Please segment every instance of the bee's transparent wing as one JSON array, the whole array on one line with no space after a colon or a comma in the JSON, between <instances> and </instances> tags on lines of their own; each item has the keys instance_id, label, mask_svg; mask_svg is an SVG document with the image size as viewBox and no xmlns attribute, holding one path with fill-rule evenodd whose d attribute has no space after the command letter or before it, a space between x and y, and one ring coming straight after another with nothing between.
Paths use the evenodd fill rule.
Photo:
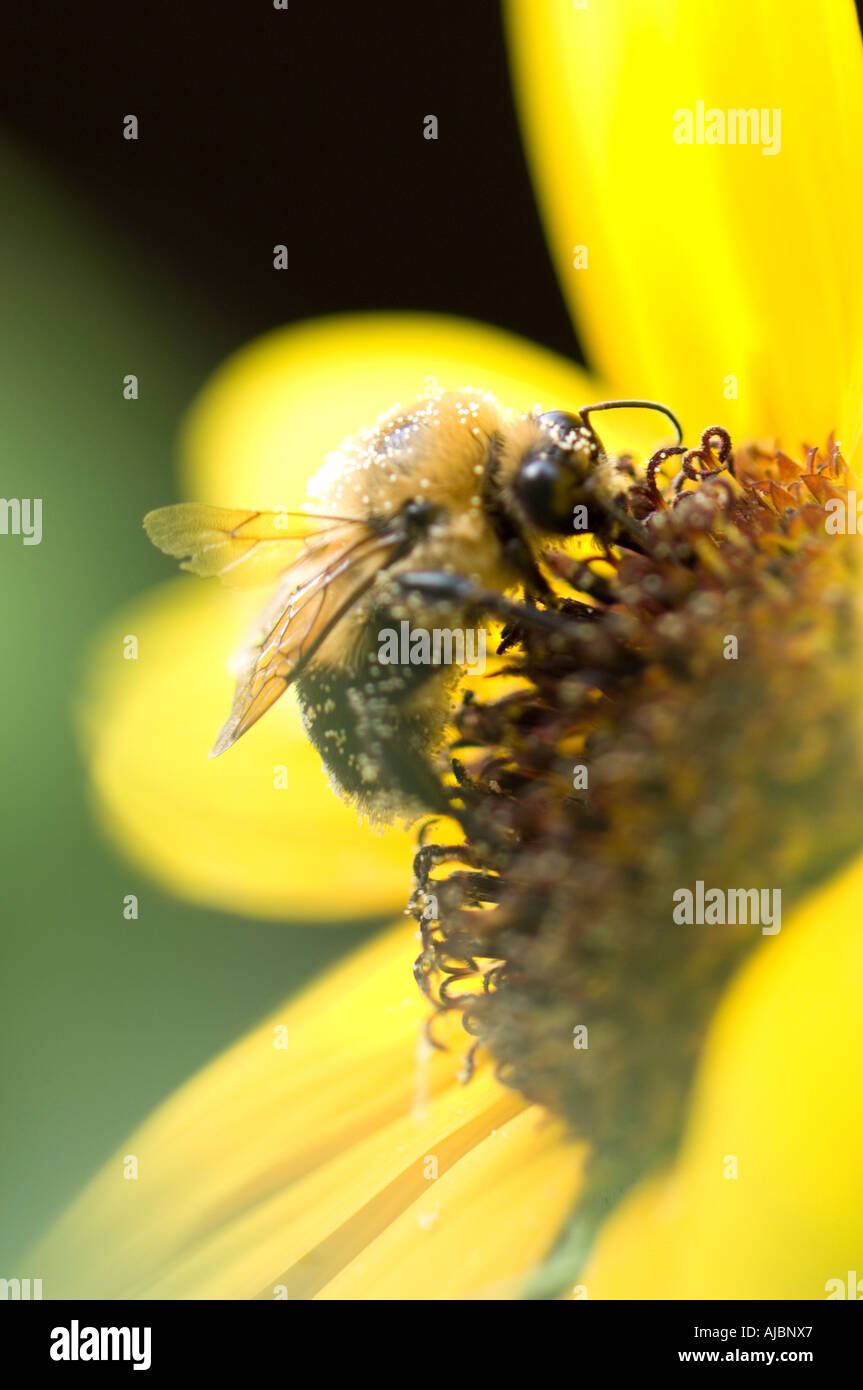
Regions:
<instances>
[{"instance_id":1,"label":"bee's transparent wing","mask_svg":"<svg viewBox=\"0 0 863 1390\"><path fill-rule=\"evenodd\" d=\"M201 576L217 576L229 585L244 586L271 584L281 577L298 554L311 554L338 543L341 538L356 537L356 527L364 527L364 523L345 519L279 511L246 511L189 503L184 503L153 510L144 517L144 527L151 541L165 553L181 559L181 567Z\"/></svg>"},{"instance_id":2,"label":"bee's transparent wing","mask_svg":"<svg viewBox=\"0 0 863 1390\"><path fill-rule=\"evenodd\" d=\"M195 504L180 504L150 512L143 521L149 538L162 550L182 560L182 567L202 576L218 576L230 584L259 584L279 580L279 586L248 649L229 716L210 754L215 757L236 742L280 697L342 617L350 611L381 570L409 548L407 531L398 516L384 523L283 512L240 511Z\"/></svg>"},{"instance_id":3,"label":"bee's transparent wing","mask_svg":"<svg viewBox=\"0 0 863 1390\"><path fill-rule=\"evenodd\" d=\"M376 530L361 522L354 523L350 530L343 527L336 539L300 557L285 573L277 593L264 616L258 633L250 645L238 681L231 712L210 754L216 757L232 745L266 713L292 683L337 624L346 617L382 569L408 550L410 542L404 529L397 521Z\"/></svg>"}]
</instances>

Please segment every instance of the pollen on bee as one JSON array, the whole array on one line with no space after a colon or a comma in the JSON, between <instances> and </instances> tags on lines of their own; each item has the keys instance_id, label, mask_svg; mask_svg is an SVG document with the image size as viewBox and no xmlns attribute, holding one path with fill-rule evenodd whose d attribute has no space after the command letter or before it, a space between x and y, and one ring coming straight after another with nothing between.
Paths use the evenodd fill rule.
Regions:
<instances>
[{"instance_id":1,"label":"pollen on bee","mask_svg":"<svg viewBox=\"0 0 863 1390\"><path fill-rule=\"evenodd\" d=\"M357 766L364 781L375 781L377 774L377 768L373 760L362 754L357 757Z\"/></svg>"}]
</instances>

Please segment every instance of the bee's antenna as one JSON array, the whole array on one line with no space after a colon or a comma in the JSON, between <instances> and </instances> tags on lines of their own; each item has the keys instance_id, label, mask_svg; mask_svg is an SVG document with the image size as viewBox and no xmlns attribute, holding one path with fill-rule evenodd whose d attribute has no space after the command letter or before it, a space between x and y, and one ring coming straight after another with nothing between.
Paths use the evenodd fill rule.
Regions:
<instances>
[{"instance_id":1,"label":"bee's antenna","mask_svg":"<svg viewBox=\"0 0 863 1390\"><path fill-rule=\"evenodd\" d=\"M599 402L580 408L578 414L586 422L590 414L594 412L623 408L636 408L652 410L662 413L671 421L677 434L678 445L683 443L683 430L677 418L669 408L657 402L641 399L621 399Z\"/></svg>"}]
</instances>

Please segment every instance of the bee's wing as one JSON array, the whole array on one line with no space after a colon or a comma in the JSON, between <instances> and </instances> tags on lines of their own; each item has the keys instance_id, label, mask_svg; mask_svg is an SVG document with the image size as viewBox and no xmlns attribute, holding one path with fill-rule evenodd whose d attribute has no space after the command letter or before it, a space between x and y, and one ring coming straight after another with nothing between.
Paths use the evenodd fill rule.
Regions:
<instances>
[{"instance_id":1,"label":"bee's wing","mask_svg":"<svg viewBox=\"0 0 863 1390\"><path fill-rule=\"evenodd\" d=\"M278 511L246 511L186 503L153 510L144 517L144 527L151 541L166 553L181 559L181 567L202 576L217 576L230 585L256 585L273 583L303 551L313 554L334 544L346 536L356 537L356 528L366 524L344 519Z\"/></svg>"},{"instance_id":2,"label":"bee's wing","mask_svg":"<svg viewBox=\"0 0 863 1390\"><path fill-rule=\"evenodd\" d=\"M210 753L214 758L231 746L273 705L296 678L330 632L372 584L381 569L406 552L410 543L403 528L396 522L376 530L364 522L342 523L339 534L301 557L285 572L277 595L264 616L261 631L249 648L236 690L232 710Z\"/></svg>"}]
</instances>

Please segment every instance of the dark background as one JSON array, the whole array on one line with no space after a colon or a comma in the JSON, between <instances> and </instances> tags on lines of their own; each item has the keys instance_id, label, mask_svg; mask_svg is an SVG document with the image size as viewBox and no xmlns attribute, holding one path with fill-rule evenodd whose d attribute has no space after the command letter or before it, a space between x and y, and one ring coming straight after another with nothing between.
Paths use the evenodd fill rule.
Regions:
<instances>
[{"instance_id":1,"label":"dark background","mask_svg":"<svg viewBox=\"0 0 863 1390\"><path fill-rule=\"evenodd\" d=\"M7 22L2 99L4 123L112 225L117 234L173 277L184 295L195 296L212 323L212 347L219 356L266 329L304 316L368 309L426 309L472 316L512 329L569 355L578 355L574 334L549 261L524 161L510 89L501 15L493 0L435 0L431 5L395 0L291 0L288 12L275 11L269 0L148 3L128 7L105 2L39 6L38 19L22 10ZM289 246L291 275L273 276L269 247L282 241ZM122 115L138 114L141 134L136 144L118 138ZM422 138L423 116L439 118L439 140Z\"/></svg>"},{"instance_id":2,"label":"dark background","mask_svg":"<svg viewBox=\"0 0 863 1390\"><path fill-rule=\"evenodd\" d=\"M244 919L180 902L109 848L91 814L74 717L93 636L125 603L166 579L164 560L147 544L139 524L144 511L176 496L176 439L186 408L215 366L250 339L279 325L323 313L395 309L439 311L490 321L573 356L578 348L547 254L519 141L498 6L488 0L436 0L432 5L291 0L288 12L274 11L268 0L111 4L106 2L10 8L2 23L0 105L0 444L2 495L45 498L44 543L27 549L8 536L0 547L0 897L3 913L0 997L3 1139L0 1149L0 1277L39 1275L21 1264L33 1240L155 1105L298 986L379 925L284 926ZM147 385L131 416L116 384L129 369ZM124 922L121 901L130 891L141 895L141 921ZM272 272L272 246L289 246L290 275ZM122 140L122 117L139 116L140 140ZM423 139L423 117L438 116L439 140Z\"/></svg>"}]
</instances>

